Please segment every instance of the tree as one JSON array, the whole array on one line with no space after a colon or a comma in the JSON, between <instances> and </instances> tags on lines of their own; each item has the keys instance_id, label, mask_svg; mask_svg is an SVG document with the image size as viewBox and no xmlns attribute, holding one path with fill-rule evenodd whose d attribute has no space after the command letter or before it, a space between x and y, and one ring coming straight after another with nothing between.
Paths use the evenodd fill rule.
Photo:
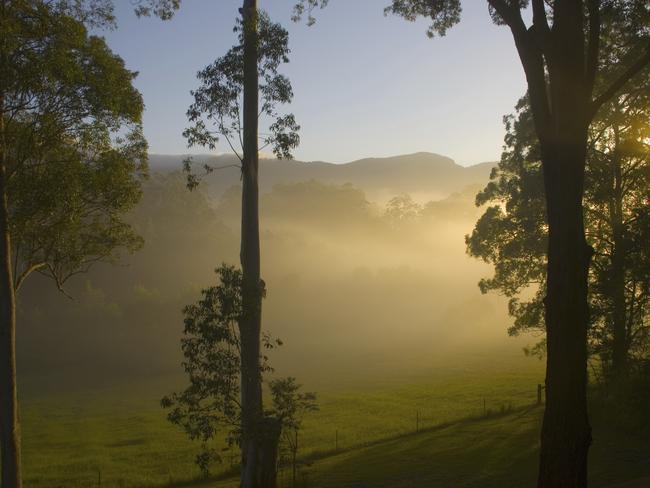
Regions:
<instances>
[{"instance_id":1,"label":"tree","mask_svg":"<svg viewBox=\"0 0 650 488\"><path fill-rule=\"evenodd\" d=\"M281 116L276 110L276 105L290 102L293 95L289 80L278 72L279 65L288 61L288 33L278 24L272 23L266 14L258 11L257 0L244 0L241 12L242 17L235 27L240 43L198 74L202 86L193 92L194 102L188 111L188 118L193 125L184 132L190 145L196 144L214 148L221 136L240 159L242 175L242 203L240 260L242 268L241 292L242 300L242 313L238 320L241 345L241 435L242 457L241 486L246 488L267 487L272 479L275 484L275 460L271 464L269 450L277 449L278 421L266 415L263 408L260 360L262 298L264 287L260 274L259 205L258 173L259 169L259 118L262 114L271 119L264 145L271 145L277 157L291 157L290 151L299 143L298 127L292 114ZM190 173L188 184L192 188L199 181ZM215 169L204 165L206 173ZM267 440L275 436L275 446ZM241 155L235 146L240 143ZM189 160L185 169L191 169Z\"/></svg>"},{"instance_id":2,"label":"tree","mask_svg":"<svg viewBox=\"0 0 650 488\"><path fill-rule=\"evenodd\" d=\"M410 195L404 193L391 198L386 205L385 215L393 225L398 226L402 224L413 220L417 218L422 210L421 205L414 201Z\"/></svg>"},{"instance_id":3,"label":"tree","mask_svg":"<svg viewBox=\"0 0 650 488\"><path fill-rule=\"evenodd\" d=\"M114 259L118 248L136 249L141 241L121 219L122 213L132 207L140 195L138 179L146 172L146 144L142 136L140 122L143 105L140 95L132 86L133 73L125 69L122 60L111 52L101 38L89 36L83 22L96 24L111 21L110 9L101 8L103 2L96 2L97 9L83 10L83 2L5 0L0 3L0 356L0 448L2 455L2 488L21 487L15 345L16 323L16 292L27 277L35 271L47 275L61 288L65 280L97 261Z\"/></svg>"},{"instance_id":4,"label":"tree","mask_svg":"<svg viewBox=\"0 0 650 488\"><path fill-rule=\"evenodd\" d=\"M208 476L210 462L218 458L218 452L208 444L221 429L227 429L227 438L229 445L235 444L241 433L241 412L239 375L241 362L241 342L236 328L242 312L241 290L242 272L231 266L223 265L215 271L219 280L218 285L202 290L201 300L184 308L184 336L181 342L184 357L183 366L189 378L189 386L180 394L175 393L162 399L161 406L171 409L168 418L172 423L182 426L191 439L202 441L202 451L197 457L197 463L204 475Z\"/></svg>"},{"instance_id":5,"label":"tree","mask_svg":"<svg viewBox=\"0 0 650 488\"><path fill-rule=\"evenodd\" d=\"M649 315L650 255L644 237L647 233L648 198L650 194L650 148L647 143L649 132L647 122L650 117L650 81L645 77L629 84L627 90L602 109L592 126L593 135L590 140L585 199L585 211L588 237L595 251L590 276L592 283L592 341L594 352L601 357L605 371L611 379L618 381L628 379L631 367L642 355L648 339L647 319Z\"/></svg>"},{"instance_id":6,"label":"tree","mask_svg":"<svg viewBox=\"0 0 650 488\"><path fill-rule=\"evenodd\" d=\"M600 359L604 372L612 379L625 379L629 373L628 368L635 360L643 357L647 343L648 294L650 257L643 240L649 210L646 201L650 185L650 151L644 142L647 130L649 83L643 79L644 86L636 86L600 112L590 129L586 171L585 220L588 241L595 251L589 276L589 301L590 305L589 354ZM535 136L529 106L525 97L519 102L517 116L506 117L506 150L488 185L477 196L476 205L490 204L478 221L472 234L466 237L468 253L494 265L495 272L493 278L480 280L481 291L497 290L509 298L509 312L514 318L514 324L509 331L513 336L525 331L544 331L543 308L547 236L547 226L543 203L543 183L538 142ZM532 351L543 353L546 345L543 339Z\"/></svg>"},{"instance_id":7,"label":"tree","mask_svg":"<svg viewBox=\"0 0 650 488\"><path fill-rule=\"evenodd\" d=\"M202 450L197 456L196 461L204 475L208 476L210 463L219 459L219 450L212 444L217 434L225 430L228 447L243 443L243 407L240 400L242 380L240 375L243 358L241 335L239 325L244 310L242 292L243 273L237 268L225 264L215 270L218 277L218 285L202 290L202 299L184 308L184 336L181 342L184 357L183 366L189 378L189 385L182 393L175 393L162 399L161 406L170 409L168 418L172 423L182 426L189 437L202 443ZM274 409L265 413L265 427L260 439L262 462L274 465L272 470L266 465L262 471L271 478L261 479L262 486L275 487L275 468L277 464L278 440L281 434L297 432L301 426L302 414L315 409L315 393L300 393L300 387L293 378L271 380L270 387ZM280 340L273 340L268 334L262 334L261 341L264 350L270 350L282 344ZM258 376L271 371L266 355L261 355Z\"/></svg>"},{"instance_id":8,"label":"tree","mask_svg":"<svg viewBox=\"0 0 650 488\"><path fill-rule=\"evenodd\" d=\"M288 451L292 472L292 483L295 487L297 479L297 466L298 468L297 456L299 448L298 439L298 434L302 427L303 418L305 413L318 410L318 406L316 400L316 394L312 392L301 392L301 385L297 383L295 378L289 377L273 380L270 384L270 388L275 412L282 425L281 438Z\"/></svg>"},{"instance_id":9,"label":"tree","mask_svg":"<svg viewBox=\"0 0 650 488\"><path fill-rule=\"evenodd\" d=\"M591 440L591 430L587 412L586 391L587 334L589 319L588 294L588 272L593 250L586 242L582 201L584 193L586 152L589 126L602 105L617 95L625 85L650 64L650 43L647 33L649 7L645 1L565 0L486 0L493 20L509 27L525 73L536 136L539 140L548 227L547 264L544 315L547 344L546 405L542 429L538 487L581 487L587 485L587 455ZM413 21L419 15L433 19L429 34L441 33L459 20L460 0L394 0L387 10ZM596 82L606 74L614 73L612 82L595 92ZM532 7L532 24L527 26L521 11L531 3ZM610 35L617 40L617 48L601 49Z\"/></svg>"}]
</instances>

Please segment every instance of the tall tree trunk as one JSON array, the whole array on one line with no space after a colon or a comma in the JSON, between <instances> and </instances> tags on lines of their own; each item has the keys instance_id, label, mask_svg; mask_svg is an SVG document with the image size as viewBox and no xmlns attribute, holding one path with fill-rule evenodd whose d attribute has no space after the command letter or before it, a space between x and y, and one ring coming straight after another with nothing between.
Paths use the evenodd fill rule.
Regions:
<instances>
[{"instance_id":1,"label":"tall tree trunk","mask_svg":"<svg viewBox=\"0 0 650 488\"><path fill-rule=\"evenodd\" d=\"M0 112L0 273L0 424L1 488L21 488L20 440L16 378L16 361L15 338L16 328L15 305L15 295L12 275L7 186L8 182L7 159L5 136L4 115ZM0 95L0 111L4 106L4 99Z\"/></svg>"},{"instance_id":2,"label":"tall tree trunk","mask_svg":"<svg viewBox=\"0 0 650 488\"><path fill-rule=\"evenodd\" d=\"M538 487L543 488L581 488L587 486L587 459L591 436L587 407L587 335L589 324L588 289L588 272L593 249L586 243L582 203L584 191L585 164L592 91L586 72L583 7L580 1L556 1L548 69L552 118L549 127L540 136L549 232L547 272L547 292L545 300L545 321L547 337L546 404L542 428Z\"/></svg>"},{"instance_id":3,"label":"tall tree trunk","mask_svg":"<svg viewBox=\"0 0 650 488\"><path fill-rule=\"evenodd\" d=\"M241 488L265 488L262 484L262 444L263 414L260 357L261 312L263 292L260 271L259 213L258 204L258 109L258 21L257 0L244 0L241 12L243 19L244 64L243 115L244 132L243 137L241 245L240 255L243 277L242 299L243 313L239 324L241 343L241 393L242 415L242 455Z\"/></svg>"},{"instance_id":4,"label":"tall tree trunk","mask_svg":"<svg viewBox=\"0 0 650 488\"><path fill-rule=\"evenodd\" d=\"M588 270L592 251L585 240L581 198L581 193L576 191L578 175L575 170L584 160L578 143L572 152L569 148L561 148L562 153L546 160L544 167L546 186L549 229L547 292L545 303L547 342L546 401L541 437L540 467L538 484L540 488L587 487L587 455L591 440L591 429L588 421L586 391L587 383L587 340L588 318L587 291Z\"/></svg>"}]
</instances>

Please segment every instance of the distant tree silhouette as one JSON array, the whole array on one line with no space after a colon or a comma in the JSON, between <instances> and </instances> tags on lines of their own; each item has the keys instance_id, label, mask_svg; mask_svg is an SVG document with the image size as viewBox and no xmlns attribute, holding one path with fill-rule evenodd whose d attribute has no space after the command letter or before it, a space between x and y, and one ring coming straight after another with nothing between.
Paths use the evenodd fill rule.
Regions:
<instances>
[{"instance_id":1,"label":"distant tree silhouette","mask_svg":"<svg viewBox=\"0 0 650 488\"><path fill-rule=\"evenodd\" d=\"M278 420L266 415L263 408L260 361L261 317L263 286L260 273L259 202L258 174L259 170L259 119L262 114L271 120L267 135L262 135L263 146L271 146L277 157L290 158L292 149L299 143L298 127L292 114L279 115L276 106L290 102L293 95L289 80L277 72L280 65L288 60L288 32L278 24L271 22L267 14L258 11L256 0L245 0L240 11L242 16L235 27L240 42L225 55L199 73L200 88L193 92L194 102L188 111L188 117L192 125L184 132L190 144L214 148L219 138L223 138L240 160L242 175L241 260L242 270L242 313L238 320L241 345L241 435L242 457L241 486L245 488L267 487L275 484L276 472L275 458L280 430ZM191 188L199 183L188 161L185 168L189 171L188 184ZM215 169L204 164L206 173Z\"/></svg>"},{"instance_id":2,"label":"distant tree silhouette","mask_svg":"<svg viewBox=\"0 0 650 488\"><path fill-rule=\"evenodd\" d=\"M538 487L582 487L587 485L587 455L591 440L591 430L587 413L586 391L587 333L589 321L588 292L588 272L593 250L586 242L582 202L584 191L588 129L594 117L605 103L618 96L623 87L650 64L650 43L647 32L650 7L646 1L566 0L486 0L494 23L509 26L526 76L535 132L539 140L548 220L547 275L545 305L545 325L547 337L546 407L542 429ZM393 0L386 12L401 15L409 21L421 16L432 19L428 34L443 33L460 18L460 0ZM526 25L521 12L529 3L532 7L532 25ZM596 84L605 75L614 81L595 90Z\"/></svg>"},{"instance_id":3,"label":"distant tree silhouette","mask_svg":"<svg viewBox=\"0 0 650 488\"><path fill-rule=\"evenodd\" d=\"M415 220L419 215L422 210L421 205L414 201L410 195L403 193L392 198L386 203L385 215L393 225L398 226L403 223Z\"/></svg>"},{"instance_id":4,"label":"distant tree silhouette","mask_svg":"<svg viewBox=\"0 0 650 488\"><path fill-rule=\"evenodd\" d=\"M124 67L122 60L111 52L101 38L88 35L84 23L95 25L113 22L110 9L84 9L83 2L15 1L0 4L0 308L0 449L2 453L2 488L21 487L15 346L16 335L16 293L28 275L38 272L52 278L59 289L70 276L85 271L94 262L115 259L118 248L137 249L142 242L122 219L123 213L134 205L140 195L139 179L146 174L146 145L141 130L142 98L131 84L135 75Z\"/></svg>"}]
</instances>

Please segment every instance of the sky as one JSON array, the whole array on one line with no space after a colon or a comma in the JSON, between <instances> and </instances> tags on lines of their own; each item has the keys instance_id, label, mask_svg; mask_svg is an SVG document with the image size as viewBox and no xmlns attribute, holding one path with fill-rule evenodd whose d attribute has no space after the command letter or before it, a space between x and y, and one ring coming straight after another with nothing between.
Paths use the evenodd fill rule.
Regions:
<instances>
[{"instance_id":1,"label":"sky","mask_svg":"<svg viewBox=\"0 0 650 488\"><path fill-rule=\"evenodd\" d=\"M380 157L424 151L447 155L463 165L498 160L502 149L504 132L502 117L512 111L517 100L525 91L525 78L508 28L492 25L484 0L464 0L462 22L450 30L445 37L427 38L425 19L412 23L393 16L384 17L383 10L390 0L330 0L327 9L315 11L317 23L309 28L304 21L296 25L290 21L292 0L260 0L260 6L290 31L291 61L281 69L292 81L295 97L290 109L301 126L301 146L293 153L297 160L343 163L366 157ZM181 131L187 126L186 111L191 102L190 90L197 88L196 72L229 50L235 41L233 27L241 0L183 0L181 9L172 20L164 22L155 18L137 19L132 11L135 0L117 0L118 29L103 33L112 49L124 59L128 68L139 73L135 83L145 100L144 129L152 153L163 154L207 153L205 148L188 148ZM227 152L225 142L215 152Z\"/></svg>"}]
</instances>

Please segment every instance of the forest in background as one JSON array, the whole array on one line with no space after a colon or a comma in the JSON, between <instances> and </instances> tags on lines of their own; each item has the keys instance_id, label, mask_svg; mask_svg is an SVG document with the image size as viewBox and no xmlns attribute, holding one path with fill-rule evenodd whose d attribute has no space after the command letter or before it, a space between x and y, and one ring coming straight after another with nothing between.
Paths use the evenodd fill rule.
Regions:
<instances>
[{"instance_id":1,"label":"forest in background","mask_svg":"<svg viewBox=\"0 0 650 488\"><path fill-rule=\"evenodd\" d=\"M409 165L390 160L389 171L374 168L370 162L357 178L376 197L396 191L390 199L373 201L361 186L301 179L301 171L274 174L276 160L271 160L264 176L275 184L261 195L261 229L267 297L265 301L265 328L285 342L273 362L288 374L298 369L323 376L352 367L360 372L395 367L395 358L413 357L475 351L503 344L509 322L505 302L496 295L481 295L476 283L490 268L465 254L463 240L482 211L473 204L476 193L486 182L489 168L456 166L439 157L420 155L418 165L447 178L425 181ZM170 167L158 166L154 155L151 176L144 184L142 200L128 218L145 242L144 247L115 266L101 264L66 284L67 299L42 276L26 284L18 306L23 321L18 340L21 372L28 376L58 373L71 381L79 376L99 374L112 378L176 371L180 360L179 340L182 330L182 307L193 300L214 278L213 270L223 262L236 262L238 250L240 187L218 188L229 177L218 171L195 191L187 192L184 175ZM410 187L420 200L398 190ZM516 341L511 346L520 350L528 342ZM400 170L401 179L392 178L393 169ZM50 347L55 338L59 347Z\"/></svg>"}]
</instances>

